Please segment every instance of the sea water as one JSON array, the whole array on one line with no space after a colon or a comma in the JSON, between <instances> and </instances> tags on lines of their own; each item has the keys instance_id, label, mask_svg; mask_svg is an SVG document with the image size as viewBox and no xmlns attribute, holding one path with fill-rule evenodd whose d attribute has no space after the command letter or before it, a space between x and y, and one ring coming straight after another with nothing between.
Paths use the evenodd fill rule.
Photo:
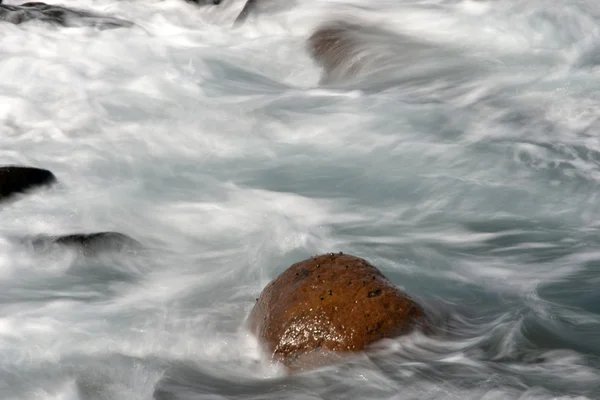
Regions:
<instances>
[{"instance_id":1,"label":"sea water","mask_svg":"<svg viewBox=\"0 0 600 400\"><path fill-rule=\"evenodd\" d=\"M594 1L357 0L267 1L237 30L231 27L244 2L233 0L206 9L178 0L63 0L60 4L125 18L137 24L131 29L62 28L40 23L0 24L0 164L30 165L51 170L60 183L0 207L0 398L73 400L360 399L600 399L600 5ZM291 376L269 362L244 322L262 288L289 265L320 253L341 251L365 258L440 318L440 335L414 334L387 341L343 364ZM384 28L388 33L366 46L373 57L385 53L385 62L372 62L366 74L330 85L321 83L321 70L305 49L306 38L321 24L334 19L350 19ZM23 237L117 230L145 244L145 249L88 257L67 248L36 253Z\"/></svg>"}]
</instances>

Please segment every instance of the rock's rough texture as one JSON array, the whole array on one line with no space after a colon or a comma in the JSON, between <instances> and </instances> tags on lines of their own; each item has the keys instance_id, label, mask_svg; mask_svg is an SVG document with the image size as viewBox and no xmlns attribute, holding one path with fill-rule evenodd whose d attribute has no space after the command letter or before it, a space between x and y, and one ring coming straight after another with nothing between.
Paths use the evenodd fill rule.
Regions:
<instances>
[{"instance_id":1,"label":"rock's rough texture","mask_svg":"<svg viewBox=\"0 0 600 400\"><path fill-rule=\"evenodd\" d=\"M363 350L369 345L381 339L395 337L409 332L416 326L424 323L424 313L420 306L396 287L376 268L363 259L349 255L331 253L319 256L294 264L266 286L249 316L249 326L272 356L274 361L281 362L291 370L309 368L328 363L332 355Z\"/></svg>"}]
</instances>

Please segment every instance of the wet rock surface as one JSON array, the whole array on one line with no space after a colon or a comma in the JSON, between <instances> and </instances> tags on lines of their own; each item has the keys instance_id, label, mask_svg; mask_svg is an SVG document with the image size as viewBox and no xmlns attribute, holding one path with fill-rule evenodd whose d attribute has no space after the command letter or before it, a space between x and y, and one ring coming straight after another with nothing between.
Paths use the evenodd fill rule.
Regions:
<instances>
[{"instance_id":1,"label":"wet rock surface","mask_svg":"<svg viewBox=\"0 0 600 400\"><path fill-rule=\"evenodd\" d=\"M283 363L289 370L308 369L333 362L339 354L365 350L370 344L385 338L392 338L411 332L415 327L423 325L425 317L423 309L406 294L393 285L380 271L365 260L357 257L340 253L321 255L294 264L266 286L257 301L249 317L249 326L275 361Z\"/></svg>"}]
</instances>

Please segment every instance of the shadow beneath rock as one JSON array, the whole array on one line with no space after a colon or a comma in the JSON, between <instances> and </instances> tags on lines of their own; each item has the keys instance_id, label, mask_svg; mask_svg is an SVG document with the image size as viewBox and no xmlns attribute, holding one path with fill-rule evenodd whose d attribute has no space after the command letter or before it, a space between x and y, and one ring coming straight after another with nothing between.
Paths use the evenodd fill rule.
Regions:
<instances>
[{"instance_id":1,"label":"shadow beneath rock","mask_svg":"<svg viewBox=\"0 0 600 400\"><path fill-rule=\"evenodd\" d=\"M286 398L290 391L294 390L296 385L300 386L300 392L310 391L308 382L300 377L283 376L267 379L243 378L237 375L219 374L201 367L190 362L174 361L166 371L161 379L157 382L153 395L153 400L188 400L200 398L205 395L210 395L218 393L225 398L248 399L267 398Z\"/></svg>"}]
</instances>

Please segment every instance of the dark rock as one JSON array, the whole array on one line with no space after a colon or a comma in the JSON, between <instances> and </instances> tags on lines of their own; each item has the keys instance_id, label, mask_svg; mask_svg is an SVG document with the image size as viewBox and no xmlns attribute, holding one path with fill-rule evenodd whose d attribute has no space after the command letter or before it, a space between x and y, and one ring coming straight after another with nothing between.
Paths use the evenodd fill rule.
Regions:
<instances>
[{"instance_id":1,"label":"dark rock","mask_svg":"<svg viewBox=\"0 0 600 400\"><path fill-rule=\"evenodd\" d=\"M393 25L375 24L350 16L341 19L326 22L318 27L307 39L306 48L313 59L323 70L320 83L325 84L364 87L387 89L392 85L400 85L420 92L424 89L439 98L441 88L449 88L484 77L490 70L489 63L468 50L395 31ZM443 83L433 88L426 87L433 82Z\"/></svg>"},{"instance_id":2,"label":"dark rock","mask_svg":"<svg viewBox=\"0 0 600 400\"><path fill-rule=\"evenodd\" d=\"M115 252L131 249L138 249L142 247L141 243L126 235L116 232L96 232L98 233L72 234L60 236L52 236L40 235L35 237L31 242L35 250L43 250L54 245L62 246L75 249L82 250L83 254L87 256L96 255L102 252L117 251Z\"/></svg>"},{"instance_id":3,"label":"dark rock","mask_svg":"<svg viewBox=\"0 0 600 400\"><path fill-rule=\"evenodd\" d=\"M379 270L363 259L349 255L329 253L294 264L265 287L248 318L250 329L259 339L274 361L283 363L290 370L308 369L334 362L343 354L366 350L368 346L382 339L396 337L410 332L416 327L426 328L424 311L418 304L392 284Z\"/></svg>"},{"instance_id":4,"label":"dark rock","mask_svg":"<svg viewBox=\"0 0 600 400\"><path fill-rule=\"evenodd\" d=\"M132 22L126 20L103 15L83 10L48 4L41 2L29 2L19 5L14 5L0 4L0 21L9 22L15 24L19 24L35 20L66 27L90 26L100 29L110 29L134 26Z\"/></svg>"},{"instance_id":5,"label":"dark rock","mask_svg":"<svg viewBox=\"0 0 600 400\"><path fill-rule=\"evenodd\" d=\"M0 167L0 201L8 200L17 194L24 193L43 186L49 186L57 182L57 180L53 173L47 170L33 167L19 166L4 166Z\"/></svg>"}]
</instances>

